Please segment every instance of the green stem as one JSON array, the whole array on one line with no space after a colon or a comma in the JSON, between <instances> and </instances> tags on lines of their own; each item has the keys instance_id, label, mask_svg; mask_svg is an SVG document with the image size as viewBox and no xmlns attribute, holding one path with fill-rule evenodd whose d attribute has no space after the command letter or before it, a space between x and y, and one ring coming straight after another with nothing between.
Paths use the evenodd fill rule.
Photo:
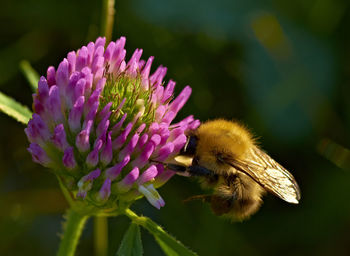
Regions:
<instances>
[{"instance_id":1,"label":"green stem","mask_svg":"<svg viewBox=\"0 0 350 256\"><path fill-rule=\"evenodd\" d=\"M155 230L153 230L153 226L158 225L156 224L150 219L146 217L140 216L139 217L136 213L129 209L126 209L124 213L127 217L128 217L135 223L149 230L150 228L152 232L151 233L155 232L153 231L158 232ZM160 231L162 234L164 231L165 235L167 233L162 229L161 228L157 231ZM154 224L156 225L151 225Z\"/></svg>"},{"instance_id":2,"label":"green stem","mask_svg":"<svg viewBox=\"0 0 350 256\"><path fill-rule=\"evenodd\" d=\"M106 256L108 252L108 224L107 217L103 216L95 216L94 219L94 242L95 248L94 246L96 256Z\"/></svg>"},{"instance_id":3,"label":"green stem","mask_svg":"<svg viewBox=\"0 0 350 256\"><path fill-rule=\"evenodd\" d=\"M85 224L89 216L87 215L82 215L72 209L69 209L66 217L66 221L64 224L64 232L60 245L57 255L58 256L74 256L75 251L80 237Z\"/></svg>"},{"instance_id":4,"label":"green stem","mask_svg":"<svg viewBox=\"0 0 350 256\"><path fill-rule=\"evenodd\" d=\"M106 38L107 43L111 41L113 29L114 22L115 8L114 9L115 1L113 0L103 0L101 20L101 28L102 36L103 34Z\"/></svg>"}]
</instances>

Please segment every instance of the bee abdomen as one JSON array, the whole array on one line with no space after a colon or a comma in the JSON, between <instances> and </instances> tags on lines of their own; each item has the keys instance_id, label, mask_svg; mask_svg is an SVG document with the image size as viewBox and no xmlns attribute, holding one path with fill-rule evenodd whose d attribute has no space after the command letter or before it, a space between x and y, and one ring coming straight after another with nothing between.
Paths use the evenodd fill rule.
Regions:
<instances>
[{"instance_id":1,"label":"bee abdomen","mask_svg":"<svg viewBox=\"0 0 350 256\"><path fill-rule=\"evenodd\" d=\"M228 199L215 195L214 194L211 198L211 208L215 215L220 216L224 214L226 214L230 212L232 208L232 203L234 202L230 199Z\"/></svg>"},{"instance_id":2,"label":"bee abdomen","mask_svg":"<svg viewBox=\"0 0 350 256\"><path fill-rule=\"evenodd\" d=\"M213 211L216 215L223 215L235 220L241 220L255 213L259 209L262 202L261 198L263 191L258 184L254 183L250 178L244 175L230 175L225 177L224 182L216 187L214 195L211 199L211 207Z\"/></svg>"},{"instance_id":3,"label":"bee abdomen","mask_svg":"<svg viewBox=\"0 0 350 256\"><path fill-rule=\"evenodd\" d=\"M243 200L238 200L234 202L233 206L231 211L234 216L238 219L243 219L253 214L260 208L262 201L263 200L249 199L245 199Z\"/></svg>"}]
</instances>

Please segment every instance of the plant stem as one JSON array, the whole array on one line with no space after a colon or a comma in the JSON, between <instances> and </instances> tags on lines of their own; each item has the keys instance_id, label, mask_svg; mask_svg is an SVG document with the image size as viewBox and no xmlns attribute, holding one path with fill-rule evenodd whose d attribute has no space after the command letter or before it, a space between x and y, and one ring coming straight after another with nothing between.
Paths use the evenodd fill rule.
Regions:
<instances>
[{"instance_id":1,"label":"plant stem","mask_svg":"<svg viewBox=\"0 0 350 256\"><path fill-rule=\"evenodd\" d=\"M115 1L113 0L103 0L101 20L101 32L106 38L107 43L111 41L113 29L114 21L115 7L114 9Z\"/></svg>"},{"instance_id":2,"label":"plant stem","mask_svg":"<svg viewBox=\"0 0 350 256\"><path fill-rule=\"evenodd\" d=\"M95 216L94 219L94 245L95 255L98 256L106 256L108 252L108 224L107 217L103 216Z\"/></svg>"},{"instance_id":3,"label":"plant stem","mask_svg":"<svg viewBox=\"0 0 350 256\"><path fill-rule=\"evenodd\" d=\"M66 217L66 221L64 224L64 232L59 248L57 255L58 256L74 256L75 251L80 237L85 224L89 216L87 215L83 215L77 212L72 209L69 209Z\"/></svg>"}]
</instances>

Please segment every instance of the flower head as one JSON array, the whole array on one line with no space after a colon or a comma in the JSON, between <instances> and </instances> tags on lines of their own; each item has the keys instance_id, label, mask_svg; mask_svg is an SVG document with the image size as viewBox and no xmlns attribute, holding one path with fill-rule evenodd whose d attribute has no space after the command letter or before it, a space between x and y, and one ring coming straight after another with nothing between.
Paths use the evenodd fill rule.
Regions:
<instances>
[{"instance_id":1,"label":"flower head","mask_svg":"<svg viewBox=\"0 0 350 256\"><path fill-rule=\"evenodd\" d=\"M175 83L170 80L165 87L163 80L168 69L160 65L154 73L150 75L153 56L146 61L141 59L142 49L135 50L130 60L126 62L125 37L121 38L115 42L111 42L105 49L105 38L100 38L75 52L71 51L56 69L49 66L46 77L40 77L37 91L33 96L33 105L34 113L25 131L30 143L28 150L32 155L34 161L53 169L65 183L66 187L77 197L105 208L119 200L130 202L144 195L150 203L158 209L164 205L164 201L155 188L163 184L175 174L171 171L164 169L163 165L157 163L166 161L176 155L186 143L186 132L199 126L199 121L190 116L175 124L170 124L191 95L191 88L187 85L177 97L173 99Z\"/></svg>"}]
</instances>

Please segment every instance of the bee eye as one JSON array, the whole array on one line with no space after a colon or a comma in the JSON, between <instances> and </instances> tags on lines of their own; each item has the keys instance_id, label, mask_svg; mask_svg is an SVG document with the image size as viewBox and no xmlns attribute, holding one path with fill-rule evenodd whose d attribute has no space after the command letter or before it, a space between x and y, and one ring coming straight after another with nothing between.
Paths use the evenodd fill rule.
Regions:
<instances>
[{"instance_id":1,"label":"bee eye","mask_svg":"<svg viewBox=\"0 0 350 256\"><path fill-rule=\"evenodd\" d=\"M199 158L198 157L194 157L192 161L192 166L200 165L199 164Z\"/></svg>"},{"instance_id":2,"label":"bee eye","mask_svg":"<svg viewBox=\"0 0 350 256\"><path fill-rule=\"evenodd\" d=\"M195 136L192 136L188 137L186 144L182 150L181 149L181 154L186 155L194 155L196 149L197 143L197 137Z\"/></svg>"}]
</instances>

